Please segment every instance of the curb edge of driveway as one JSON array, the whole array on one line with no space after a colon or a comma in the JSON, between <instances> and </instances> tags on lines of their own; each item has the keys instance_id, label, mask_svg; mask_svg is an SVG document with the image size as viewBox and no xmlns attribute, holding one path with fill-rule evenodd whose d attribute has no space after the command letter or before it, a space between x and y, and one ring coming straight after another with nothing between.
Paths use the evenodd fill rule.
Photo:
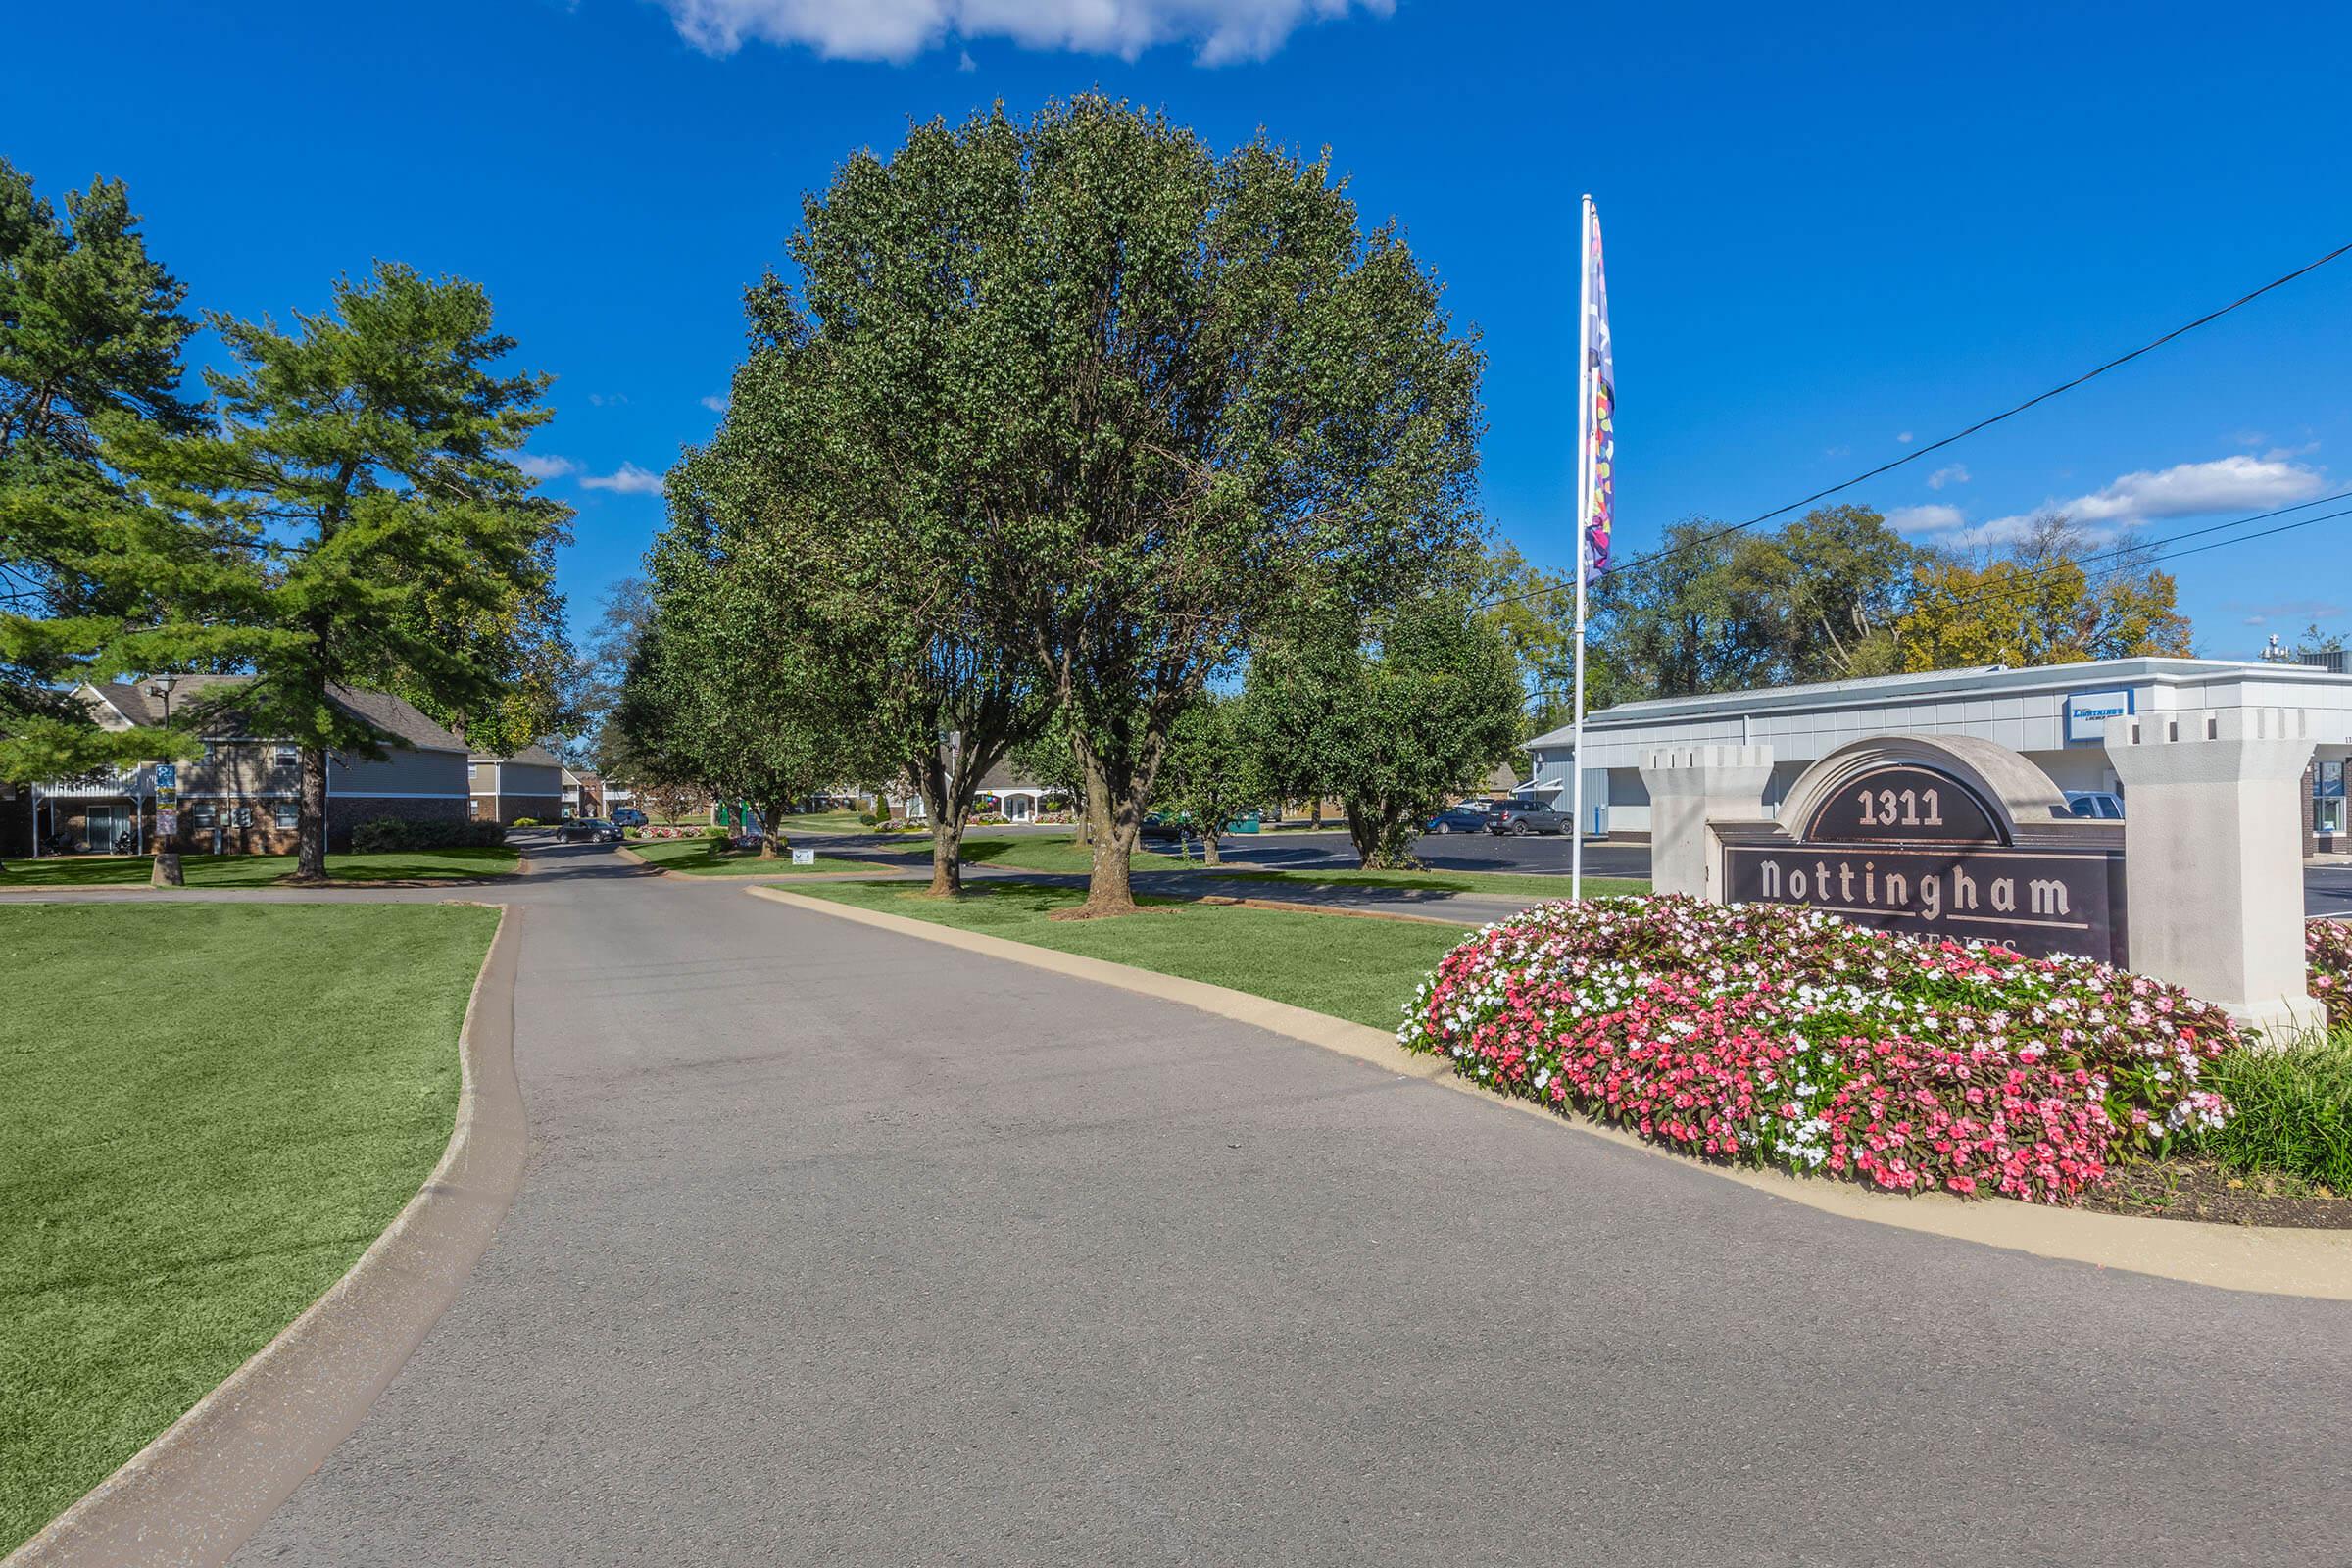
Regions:
<instances>
[{"instance_id":1,"label":"curb edge of driveway","mask_svg":"<svg viewBox=\"0 0 2352 1568\"><path fill-rule=\"evenodd\" d=\"M133 1564L224 1564L356 1427L448 1308L490 1241L520 1184L527 1152L527 1127L513 1056L518 908L494 904L502 915L469 996L460 1039L461 1088L450 1141L424 1183L350 1269L277 1335L148 1445L9 1556L0 1568L124 1568Z\"/></svg>"},{"instance_id":2,"label":"curb edge of driveway","mask_svg":"<svg viewBox=\"0 0 2352 1568\"><path fill-rule=\"evenodd\" d=\"M2352 1301L2352 1231L2223 1225L1988 1200L1971 1201L1938 1194L1904 1197L1767 1170L1718 1166L1673 1153L1614 1127L1486 1091L1455 1074L1447 1060L1407 1053L1385 1032L1237 990L768 887L754 886L747 895L1189 1005L1354 1058L1397 1076L1413 1078L1674 1165L1833 1215L2041 1256L2227 1290Z\"/></svg>"}]
</instances>

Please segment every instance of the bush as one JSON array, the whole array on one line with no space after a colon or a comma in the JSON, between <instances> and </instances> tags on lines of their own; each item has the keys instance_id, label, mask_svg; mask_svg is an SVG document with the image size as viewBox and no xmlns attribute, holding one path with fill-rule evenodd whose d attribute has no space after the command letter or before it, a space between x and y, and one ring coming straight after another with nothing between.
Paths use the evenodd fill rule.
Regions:
<instances>
[{"instance_id":1,"label":"bush","mask_svg":"<svg viewBox=\"0 0 2352 1568\"><path fill-rule=\"evenodd\" d=\"M2310 994L2325 1005L2329 1026L2337 1030L2352 1030L2352 921L2318 920L2306 922L2306 945Z\"/></svg>"},{"instance_id":2,"label":"bush","mask_svg":"<svg viewBox=\"0 0 2352 1568\"><path fill-rule=\"evenodd\" d=\"M2200 1146L2225 1167L2253 1174L2281 1173L2323 1186L2337 1195L2352 1196L2352 1032L2311 1037L2279 1049L2261 1046L2229 1052L2213 1063L2207 1081L2232 1104L2233 1112L2226 1126L2200 1135Z\"/></svg>"},{"instance_id":3,"label":"bush","mask_svg":"<svg viewBox=\"0 0 2352 1568\"><path fill-rule=\"evenodd\" d=\"M713 840L724 840L729 836L726 828L716 825L712 825L702 829L701 837Z\"/></svg>"},{"instance_id":4,"label":"bush","mask_svg":"<svg viewBox=\"0 0 2352 1568\"><path fill-rule=\"evenodd\" d=\"M512 821L511 826L517 829L528 828L536 828L542 824L537 819L526 816L518 816Z\"/></svg>"},{"instance_id":5,"label":"bush","mask_svg":"<svg viewBox=\"0 0 2352 1568\"><path fill-rule=\"evenodd\" d=\"M1890 1190L1995 1191L2029 1200L2071 1200L2135 1152L2160 1152L2183 1129L2218 1132L2230 1114L2228 1101L2199 1082L2208 1062L2240 1043L2227 1014L2172 987L2082 958L2031 959L2001 947L1904 937L1863 929L1822 912L1782 906L1720 906L1677 896L1543 905L1482 930L1447 955L1410 1003L1397 1040L1410 1050L1451 1055L1457 1071L1498 1090L1617 1122L1688 1152L1745 1163L1858 1175Z\"/></svg>"},{"instance_id":6,"label":"bush","mask_svg":"<svg viewBox=\"0 0 2352 1568\"><path fill-rule=\"evenodd\" d=\"M353 831L353 851L362 854L407 853L451 848L495 847L504 844L506 829L495 821L450 821L418 820L385 817L360 823Z\"/></svg>"}]
</instances>

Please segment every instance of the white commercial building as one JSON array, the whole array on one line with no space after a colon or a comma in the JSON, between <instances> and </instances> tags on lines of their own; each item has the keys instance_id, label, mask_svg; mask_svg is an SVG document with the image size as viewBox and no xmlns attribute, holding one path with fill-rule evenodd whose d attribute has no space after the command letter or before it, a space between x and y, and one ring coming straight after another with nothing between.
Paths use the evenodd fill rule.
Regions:
<instances>
[{"instance_id":1,"label":"white commercial building","mask_svg":"<svg viewBox=\"0 0 2352 1568\"><path fill-rule=\"evenodd\" d=\"M2029 668L1987 666L1625 704L1587 715L1583 762L1586 829L1622 836L1645 837L1650 829L1649 800L1639 769L1651 749L1712 743L1770 746L1774 764L1765 803L1775 807L1802 769L1840 745L1870 735L1901 732L1978 737L2024 753L2065 790L2123 793L2105 747L2105 720L2119 713L2153 713L2191 709L2292 708L2305 710L2319 743L2305 792L2306 852L2343 849L2352 844L2345 798L2346 763L2352 756L2352 675L2311 665L2169 658L2139 658ZM1575 729L1564 726L1526 743L1533 764L1531 791L1566 809L1577 755Z\"/></svg>"}]
</instances>

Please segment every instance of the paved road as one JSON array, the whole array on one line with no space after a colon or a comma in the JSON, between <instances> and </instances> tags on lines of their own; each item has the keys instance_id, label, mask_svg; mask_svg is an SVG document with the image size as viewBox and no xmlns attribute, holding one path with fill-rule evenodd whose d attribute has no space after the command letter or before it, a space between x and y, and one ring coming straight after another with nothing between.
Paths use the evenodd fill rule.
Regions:
<instances>
[{"instance_id":1,"label":"paved road","mask_svg":"<svg viewBox=\"0 0 2352 1568\"><path fill-rule=\"evenodd\" d=\"M2352 1381L2352 1306L2216 1292L1847 1222L1658 1159L1184 1008L763 903L723 886L611 875L607 850L552 851L525 885L515 1046L535 1145L525 1187L458 1302L368 1418L238 1558L245 1564L1032 1563L2195 1564L2338 1561L2352 1529L2341 1396Z\"/></svg>"}]
</instances>

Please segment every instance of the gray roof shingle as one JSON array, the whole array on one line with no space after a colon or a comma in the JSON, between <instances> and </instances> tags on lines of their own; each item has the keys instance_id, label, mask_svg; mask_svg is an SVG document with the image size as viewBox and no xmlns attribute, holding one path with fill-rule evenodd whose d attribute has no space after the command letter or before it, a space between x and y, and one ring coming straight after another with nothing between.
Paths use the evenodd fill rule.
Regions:
<instances>
[{"instance_id":1,"label":"gray roof shingle","mask_svg":"<svg viewBox=\"0 0 2352 1568\"><path fill-rule=\"evenodd\" d=\"M365 721L396 744L412 750L465 752L465 742L406 701L386 693L336 685L329 687L329 699L347 714ZM149 694L148 683L111 682L91 687L99 697L136 725L156 725L163 720L163 704ZM187 674L176 677L172 694L172 707L183 711L192 700L220 697L250 683L252 677L240 675ZM206 728L225 734L244 722L232 709L226 709Z\"/></svg>"}]
</instances>

